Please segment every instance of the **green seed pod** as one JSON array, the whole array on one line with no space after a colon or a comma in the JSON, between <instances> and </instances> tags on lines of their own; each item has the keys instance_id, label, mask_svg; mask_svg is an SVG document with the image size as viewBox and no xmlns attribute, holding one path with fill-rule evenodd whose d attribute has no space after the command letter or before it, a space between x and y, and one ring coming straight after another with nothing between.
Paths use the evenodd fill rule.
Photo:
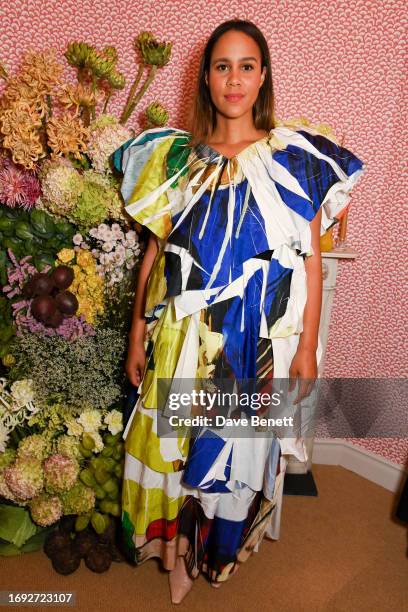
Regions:
<instances>
[{"instance_id":1,"label":"green seed pod","mask_svg":"<svg viewBox=\"0 0 408 612\"><path fill-rule=\"evenodd\" d=\"M119 487L118 488L112 491L107 494L109 500L114 502L118 501L120 496L120 492Z\"/></svg>"},{"instance_id":2,"label":"green seed pod","mask_svg":"<svg viewBox=\"0 0 408 612\"><path fill-rule=\"evenodd\" d=\"M118 489L118 485L117 481L112 478L109 478L103 485L102 487L106 493L112 493Z\"/></svg>"},{"instance_id":3,"label":"green seed pod","mask_svg":"<svg viewBox=\"0 0 408 612\"><path fill-rule=\"evenodd\" d=\"M116 443L119 439L120 433L113 435L109 433L105 435L103 439L104 443L110 446L112 446L116 444Z\"/></svg>"},{"instance_id":4,"label":"green seed pod","mask_svg":"<svg viewBox=\"0 0 408 612\"><path fill-rule=\"evenodd\" d=\"M104 466L105 464L105 469L110 472L113 472L117 464L113 458L106 458L105 456Z\"/></svg>"},{"instance_id":5,"label":"green seed pod","mask_svg":"<svg viewBox=\"0 0 408 612\"><path fill-rule=\"evenodd\" d=\"M91 435L87 434L89 433L84 433L82 437L82 444L85 449L89 450L93 450L95 446L95 442Z\"/></svg>"},{"instance_id":6,"label":"green seed pod","mask_svg":"<svg viewBox=\"0 0 408 612\"><path fill-rule=\"evenodd\" d=\"M80 453L81 453L83 457L88 458L92 457L93 454L91 450L86 449L81 443L79 446Z\"/></svg>"},{"instance_id":7,"label":"green seed pod","mask_svg":"<svg viewBox=\"0 0 408 612\"><path fill-rule=\"evenodd\" d=\"M116 517L120 517L121 515L121 508L119 503L112 503L111 501L111 507L110 514Z\"/></svg>"},{"instance_id":8,"label":"green seed pod","mask_svg":"<svg viewBox=\"0 0 408 612\"><path fill-rule=\"evenodd\" d=\"M91 518L91 523L93 527L97 534L101 534L105 531L106 527L106 523L105 520L104 515L98 512L93 512Z\"/></svg>"},{"instance_id":9,"label":"green seed pod","mask_svg":"<svg viewBox=\"0 0 408 612\"><path fill-rule=\"evenodd\" d=\"M105 461L103 457L94 457L92 461L91 459L91 463L95 470L104 469L105 469Z\"/></svg>"},{"instance_id":10,"label":"green seed pod","mask_svg":"<svg viewBox=\"0 0 408 612\"><path fill-rule=\"evenodd\" d=\"M105 446L103 450L101 451L101 455L104 457L111 457L114 452L114 448L111 446Z\"/></svg>"},{"instance_id":11,"label":"green seed pod","mask_svg":"<svg viewBox=\"0 0 408 612\"><path fill-rule=\"evenodd\" d=\"M98 485L95 485L93 488L95 492L95 495L98 500L101 500L105 498L106 497L106 493L102 487Z\"/></svg>"},{"instance_id":12,"label":"green seed pod","mask_svg":"<svg viewBox=\"0 0 408 612\"><path fill-rule=\"evenodd\" d=\"M113 459L116 459L114 460L119 461L121 459L122 455L121 449L119 448L115 448L112 455Z\"/></svg>"},{"instance_id":13,"label":"green seed pod","mask_svg":"<svg viewBox=\"0 0 408 612\"><path fill-rule=\"evenodd\" d=\"M84 468L80 473L80 479L86 486L93 487L96 483L95 477L94 476L92 472L89 468Z\"/></svg>"},{"instance_id":14,"label":"green seed pod","mask_svg":"<svg viewBox=\"0 0 408 612\"><path fill-rule=\"evenodd\" d=\"M90 521L90 516L88 515L81 515L77 517L75 521L75 529L77 532L82 531L87 527Z\"/></svg>"},{"instance_id":15,"label":"green seed pod","mask_svg":"<svg viewBox=\"0 0 408 612\"><path fill-rule=\"evenodd\" d=\"M103 485L109 480L110 476L109 472L102 468L97 468L95 471L95 478L98 484Z\"/></svg>"},{"instance_id":16,"label":"green seed pod","mask_svg":"<svg viewBox=\"0 0 408 612\"><path fill-rule=\"evenodd\" d=\"M119 464L116 464L114 469L113 472L116 477L120 479L121 477L122 479L123 471L123 466Z\"/></svg>"},{"instance_id":17,"label":"green seed pod","mask_svg":"<svg viewBox=\"0 0 408 612\"><path fill-rule=\"evenodd\" d=\"M112 507L114 505L112 501L106 500L104 500L100 502L99 506L102 512L107 513L111 513Z\"/></svg>"}]
</instances>

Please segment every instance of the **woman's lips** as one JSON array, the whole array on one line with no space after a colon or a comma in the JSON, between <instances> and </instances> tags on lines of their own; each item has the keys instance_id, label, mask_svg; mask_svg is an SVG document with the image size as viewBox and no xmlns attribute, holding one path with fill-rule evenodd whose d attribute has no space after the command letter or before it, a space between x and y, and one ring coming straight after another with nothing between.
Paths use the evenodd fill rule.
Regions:
<instances>
[{"instance_id":1,"label":"woman's lips","mask_svg":"<svg viewBox=\"0 0 408 612\"><path fill-rule=\"evenodd\" d=\"M244 96L241 94L231 94L225 96L226 100L230 102L236 102L241 100Z\"/></svg>"}]
</instances>

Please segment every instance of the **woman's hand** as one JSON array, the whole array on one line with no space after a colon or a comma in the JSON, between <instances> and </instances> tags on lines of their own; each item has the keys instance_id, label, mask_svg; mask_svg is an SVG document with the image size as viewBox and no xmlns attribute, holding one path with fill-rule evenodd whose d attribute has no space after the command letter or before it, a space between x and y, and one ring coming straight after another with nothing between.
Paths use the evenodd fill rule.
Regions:
<instances>
[{"instance_id":1,"label":"woman's hand","mask_svg":"<svg viewBox=\"0 0 408 612\"><path fill-rule=\"evenodd\" d=\"M316 350L299 346L289 368L289 385L288 389L291 393L295 388L296 380L299 376L299 389L298 394L293 403L295 404L299 402L304 398L309 396L315 385L315 381L318 375L317 361L316 354Z\"/></svg>"},{"instance_id":2,"label":"woman's hand","mask_svg":"<svg viewBox=\"0 0 408 612\"><path fill-rule=\"evenodd\" d=\"M146 360L146 354L143 341L135 341L129 340L129 347L125 367L126 373L130 381L134 386L138 387L142 379Z\"/></svg>"}]
</instances>

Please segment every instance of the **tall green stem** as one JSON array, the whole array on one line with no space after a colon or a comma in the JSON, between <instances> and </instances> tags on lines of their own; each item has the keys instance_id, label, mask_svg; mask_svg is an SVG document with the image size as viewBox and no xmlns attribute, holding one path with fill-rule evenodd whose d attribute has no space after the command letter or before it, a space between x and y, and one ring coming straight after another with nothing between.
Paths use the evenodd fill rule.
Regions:
<instances>
[{"instance_id":1,"label":"tall green stem","mask_svg":"<svg viewBox=\"0 0 408 612\"><path fill-rule=\"evenodd\" d=\"M119 123L124 123L124 118L128 112L130 106L138 85L142 77L145 63L141 63L139 67L136 77L133 83L129 92L125 106L123 110L120 118Z\"/></svg>"},{"instance_id":2,"label":"tall green stem","mask_svg":"<svg viewBox=\"0 0 408 612\"><path fill-rule=\"evenodd\" d=\"M121 118L120 123L124 125L130 117L139 102L154 79L156 73L158 68L157 65L151 65L149 74L145 82L135 97L122 114Z\"/></svg>"}]
</instances>

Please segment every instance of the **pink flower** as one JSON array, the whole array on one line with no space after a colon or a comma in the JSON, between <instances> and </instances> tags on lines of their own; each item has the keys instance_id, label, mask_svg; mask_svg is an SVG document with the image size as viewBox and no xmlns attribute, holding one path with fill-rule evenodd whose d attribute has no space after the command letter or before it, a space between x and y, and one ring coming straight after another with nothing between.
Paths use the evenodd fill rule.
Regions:
<instances>
[{"instance_id":1,"label":"pink flower","mask_svg":"<svg viewBox=\"0 0 408 612\"><path fill-rule=\"evenodd\" d=\"M4 160L0 167L0 202L12 208L18 206L28 209L34 205L41 193L40 183L37 177L31 172L24 170L20 170L14 163L9 160Z\"/></svg>"},{"instance_id":2,"label":"pink flower","mask_svg":"<svg viewBox=\"0 0 408 612\"><path fill-rule=\"evenodd\" d=\"M57 493L67 491L73 486L77 478L79 467L75 460L64 455L58 453L53 455L52 455L44 462L43 467L45 479L45 484L46 488L49 493Z\"/></svg>"}]
</instances>

